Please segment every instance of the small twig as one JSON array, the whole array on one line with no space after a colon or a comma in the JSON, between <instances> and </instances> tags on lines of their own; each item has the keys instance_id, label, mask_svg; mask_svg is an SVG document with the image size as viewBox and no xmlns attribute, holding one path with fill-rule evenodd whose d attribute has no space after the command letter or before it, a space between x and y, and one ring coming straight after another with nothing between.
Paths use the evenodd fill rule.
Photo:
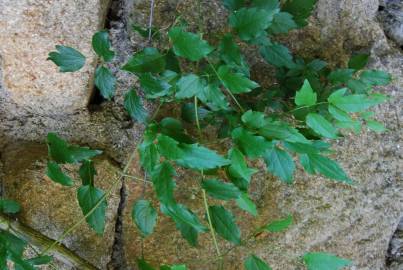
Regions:
<instances>
[{"instance_id":1,"label":"small twig","mask_svg":"<svg viewBox=\"0 0 403 270\"><path fill-rule=\"evenodd\" d=\"M34 246L40 249L47 246L51 245L55 240L51 239L37 231L6 216L0 214L0 229L7 230L11 233L24 240ZM68 249L63 245L55 246L51 252L53 256L59 260L64 262L69 265L73 266L78 269L89 270L96 270L97 268L82 258L76 255L75 253Z\"/></svg>"},{"instance_id":2,"label":"small twig","mask_svg":"<svg viewBox=\"0 0 403 270\"><path fill-rule=\"evenodd\" d=\"M151 0L150 9L150 14L148 28L149 28L148 31L148 43L151 44L152 40L152 27L153 23L154 7L154 0Z\"/></svg>"}]
</instances>

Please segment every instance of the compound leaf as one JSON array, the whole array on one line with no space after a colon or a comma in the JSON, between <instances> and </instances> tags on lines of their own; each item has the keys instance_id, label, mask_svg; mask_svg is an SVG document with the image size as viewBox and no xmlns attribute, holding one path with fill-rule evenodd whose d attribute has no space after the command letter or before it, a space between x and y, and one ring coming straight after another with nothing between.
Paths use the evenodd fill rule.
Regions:
<instances>
[{"instance_id":1,"label":"compound leaf","mask_svg":"<svg viewBox=\"0 0 403 270\"><path fill-rule=\"evenodd\" d=\"M386 72L377 70L367 70L363 72L360 77L363 82L368 84L371 85L377 86L382 85L386 85L390 83L392 79L391 75Z\"/></svg>"},{"instance_id":2,"label":"compound leaf","mask_svg":"<svg viewBox=\"0 0 403 270\"><path fill-rule=\"evenodd\" d=\"M291 68L295 66L294 62L293 61L293 57L290 52L288 48L280 44L276 43L271 43L267 45L260 48L260 52L263 58L270 64L276 67L284 67Z\"/></svg>"},{"instance_id":3,"label":"compound leaf","mask_svg":"<svg viewBox=\"0 0 403 270\"><path fill-rule=\"evenodd\" d=\"M252 200L250 199L246 193L242 193L240 197L237 199L236 200L238 207L254 216L257 216L257 210L256 206Z\"/></svg>"},{"instance_id":4,"label":"compound leaf","mask_svg":"<svg viewBox=\"0 0 403 270\"><path fill-rule=\"evenodd\" d=\"M257 136L241 127L233 130L232 133L232 137L234 141L238 146L241 151L247 156L251 158L257 158L262 156L266 151L268 149L272 147L272 143L268 141L262 136Z\"/></svg>"},{"instance_id":5,"label":"compound leaf","mask_svg":"<svg viewBox=\"0 0 403 270\"><path fill-rule=\"evenodd\" d=\"M84 160L82 164L79 169L79 175L82 180L82 185L93 185L94 183L94 179L96 174L96 170L92 161L90 160Z\"/></svg>"},{"instance_id":6,"label":"compound leaf","mask_svg":"<svg viewBox=\"0 0 403 270\"><path fill-rule=\"evenodd\" d=\"M307 19L311 14L312 10L313 10L317 0L287 0L283 6L282 5L282 10L287 12L293 15L294 17L295 22L301 27L307 25Z\"/></svg>"},{"instance_id":7,"label":"compound leaf","mask_svg":"<svg viewBox=\"0 0 403 270\"><path fill-rule=\"evenodd\" d=\"M360 70L364 68L367 64L369 59L369 55L367 54L358 54L353 56L352 56L349 61L348 66L351 69Z\"/></svg>"},{"instance_id":8,"label":"compound leaf","mask_svg":"<svg viewBox=\"0 0 403 270\"><path fill-rule=\"evenodd\" d=\"M7 214L13 214L18 213L21 209L21 205L17 202L13 200L7 199L0 199L0 212Z\"/></svg>"},{"instance_id":9,"label":"compound leaf","mask_svg":"<svg viewBox=\"0 0 403 270\"><path fill-rule=\"evenodd\" d=\"M286 12L279 12L274 15L272 24L269 28L270 32L274 33L275 34L286 33L292 29L294 29L298 27L298 26L293 19L293 17L290 13Z\"/></svg>"}]
</instances>

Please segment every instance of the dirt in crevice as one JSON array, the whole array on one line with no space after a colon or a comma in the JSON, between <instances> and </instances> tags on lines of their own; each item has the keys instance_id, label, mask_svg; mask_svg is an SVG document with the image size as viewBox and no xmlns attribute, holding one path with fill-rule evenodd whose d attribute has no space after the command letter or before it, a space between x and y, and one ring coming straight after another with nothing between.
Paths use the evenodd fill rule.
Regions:
<instances>
[{"instance_id":1,"label":"dirt in crevice","mask_svg":"<svg viewBox=\"0 0 403 270\"><path fill-rule=\"evenodd\" d=\"M395 232L390 241L387 255L386 260L387 269L392 270L399 270L403 269L403 217L402 217Z\"/></svg>"}]
</instances>

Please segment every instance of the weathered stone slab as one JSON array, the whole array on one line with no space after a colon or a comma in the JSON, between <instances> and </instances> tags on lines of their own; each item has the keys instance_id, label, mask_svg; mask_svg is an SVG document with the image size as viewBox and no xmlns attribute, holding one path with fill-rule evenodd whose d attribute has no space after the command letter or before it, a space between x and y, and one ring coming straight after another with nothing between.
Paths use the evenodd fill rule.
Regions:
<instances>
[{"instance_id":1,"label":"weathered stone slab","mask_svg":"<svg viewBox=\"0 0 403 270\"><path fill-rule=\"evenodd\" d=\"M74 187L64 187L51 181L46 175L47 150L46 145L21 143L17 145L7 147L2 154L1 161L3 165L4 176L2 180L5 187L4 196L15 200L21 203L22 210L18 217L21 222L52 239L57 239L69 228L83 217L81 210L78 204L76 190L81 183L77 174L72 172L78 170L71 168L70 174L76 179ZM96 235L94 231L90 229L85 221L81 224L62 241L65 246L98 268L105 269L111 258L112 248L114 240L117 211L120 200L119 184L107 200L108 204L106 215L106 228L103 236ZM118 178L117 168L105 159L95 160L95 165L98 173L95 179L95 184L106 192Z\"/></svg>"},{"instance_id":2,"label":"weathered stone slab","mask_svg":"<svg viewBox=\"0 0 403 270\"><path fill-rule=\"evenodd\" d=\"M347 134L345 139L341 139L335 143L334 147L336 151L333 157L338 160L358 185L352 186L342 185L320 177L313 177L298 170L295 185L288 186L262 172L256 175L252 181L251 193L259 209L260 217L256 220L245 214L241 214L232 203L225 205L239 216L237 221L245 237L256 227L268 221L287 216L290 212L294 217L295 223L286 233L262 235L247 247L241 247L231 252L225 260L224 270L242 270L242 260L252 252L268 261L274 270L285 270L304 269L299 258L306 252L326 251L354 261L352 270L377 270L386 269L386 255L390 241L403 212L402 154L401 149L403 134L401 129L403 76L401 68L403 61L403 55L389 46L385 35L376 20L378 0L349 0L345 1L327 0L319 0L317 8L309 26L301 31L293 31L289 37L283 39L294 51L308 57L318 57L328 61L331 66L345 65L351 54L357 51L371 52L370 68L381 69L391 73L395 78L392 84L383 89L384 93L391 96L391 100L375 109L378 121L383 122L390 131L380 135L364 130L361 135ZM215 255L214 247L209 234L204 234L200 237L198 249L190 247L176 229L172 221L160 215L155 233L147 238L142 243L140 234L130 219L130 213L133 202L142 196L142 184L137 181L128 181L127 188L128 197L125 213L124 236L126 260L130 268L135 268L136 260L144 251L144 256L156 266L162 263L186 263L190 269L217 270L213 262ZM202 219L204 212L200 196L196 191L197 187L192 185L195 181L192 175L180 173L177 182L176 194L178 201L187 205ZM189 23L197 17L194 5L197 1L188 0L178 5L177 1L160 1L156 8L156 23L170 21L172 14L158 10L169 10L173 7L182 12ZM209 21L206 31L220 31L217 22L223 20L222 9L210 9L206 7L204 19ZM159 208L152 190L149 186L145 193L145 197L153 201L155 207ZM138 14L148 14L148 6L143 3L134 12ZM220 239L221 250L227 250L231 246ZM209 1L209 5L217 5L219 1ZM141 178L141 174L138 170L132 173Z\"/></svg>"},{"instance_id":3,"label":"weathered stone slab","mask_svg":"<svg viewBox=\"0 0 403 270\"><path fill-rule=\"evenodd\" d=\"M86 106L91 93L92 77L96 58L91 49L91 38L94 32L103 25L108 0L90 0L66 1L52 0L48 1L38 0L1 0L0 5L0 69L2 69L3 77L0 82L4 84L4 91L8 92L12 101L23 107L28 108L31 112L45 114L61 112L70 113ZM48 54L58 44L69 46L76 48L86 55L87 59L85 68L77 73L59 74L56 66L51 62L46 60Z\"/></svg>"}]
</instances>

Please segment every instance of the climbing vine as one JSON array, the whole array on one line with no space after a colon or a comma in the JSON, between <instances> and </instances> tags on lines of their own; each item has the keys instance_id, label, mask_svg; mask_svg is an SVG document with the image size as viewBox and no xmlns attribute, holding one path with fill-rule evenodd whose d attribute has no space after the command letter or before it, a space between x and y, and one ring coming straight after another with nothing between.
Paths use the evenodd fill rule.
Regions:
<instances>
[{"instance_id":1,"label":"climbing vine","mask_svg":"<svg viewBox=\"0 0 403 270\"><path fill-rule=\"evenodd\" d=\"M159 215L165 215L171 218L184 239L192 246L197 246L199 234L209 233L215 248L217 268L222 269L225 256L235 248L246 244L263 232L275 233L286 229L294 223L292 215L264 224L255 229L251 236L244 236L237 225L236 218L227 206L233 203L252 216L258 216L257 207L247 193L252 177L259 170L249 165L258 160L264 160L268 172L287 185L293 184L297 161L307 173L323 175L333 181L351 185L356 184L329 155L332 151L330 141L341 138L343 129L359 133L363 126L377 132L385 131L383 125L375 120L370 108L387 100L385 95L375 92L374 87L389 84L392 76L382 71L365 69L370 55L360 54L352 56L347 67L334 70L329 69L327 63L319 59L305 59L292 55L287 47L276 41L275 36L305 26L317 0L290 0L281 2L277 0L222 0L230 14L228 22L231 30L221 35L217 44L211 44L203 34L203 26L199 25L199 33L190 32L186 22L178 19L167 31L150 27L133 26L134 30L144 37L164 36L170 42L159 48L148 47L135 53L121 69L137 77L140 86L128 90L124 98L124 107L133 120L145 124L143 139L110 189L105 192L96 186L96 169L92 160L100 151L69 144L55 133L49 133L47 139L50 160L47 167L47 177L64 186L74 186L74 181L64 168L64 164L76 164L82 185L77 189L77 199L84 216L51 245L41 252L39 258L50 258L45 255L84 221L97 233L102 235L104 231L107 199L123 178L133 178L153 186L158 204L149 198L140 198L132 206L132 219L141 237L145 238L153 233ZM105 99L113 100L117 80L106 64L114 59L115 53L112 48L107 31L100 31L93 36L92 47L101 60L95 72L95 85ZM198 173L197 181L201 200L205 209L204 217L199 216L175 197L177 168ZM256 48L266 63L275 69L276 84L270 87L263 87L251 78L249 63L241 52L244 45ZM48 56L59 68L61 72L76 72L85 65L86 57L73 48L59 45ZM301 258L308 270L341 269L352 262L332 254L307 251ZM34 262L22 258L22 245L10 244L11 233L0 231L0 251L5 259L0 261L0 268L4 269L7 258L23 269L34 269ZM247 270L271 270L267 262L251 253L245 260L243 266ZM137 151L146 176L142 178L128 175L129 167ZM180 117L165 116L160 113L172 104L181 109ZM143 99L156 103L158 110L150 116L143 105ZM143 256L138 261L139 269L154 269ZM170 270L187 269L185 265L164 266L159 269ZM233 244L230 250L223 250L219 242L223 239ZM0 201L2 211L9 209L6 201ZM215 130L215 137L212 144L211 130Z\"/></svg>"}]
</instances>

